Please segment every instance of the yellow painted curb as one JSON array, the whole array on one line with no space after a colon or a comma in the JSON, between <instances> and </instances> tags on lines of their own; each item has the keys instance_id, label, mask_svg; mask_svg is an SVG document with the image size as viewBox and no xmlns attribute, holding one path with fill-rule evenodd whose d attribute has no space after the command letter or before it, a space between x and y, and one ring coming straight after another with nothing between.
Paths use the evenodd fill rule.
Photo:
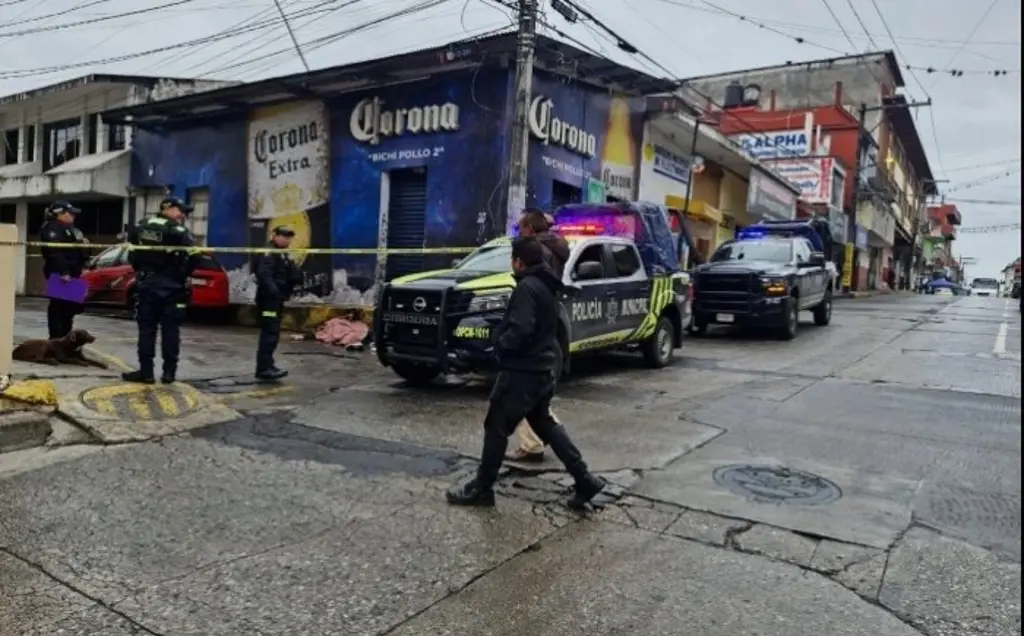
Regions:
<instances>
[{"instance_id":1,"label":"yellow painted curb","mask_svg":"<svg viewBox=\"0 0 1024 636\"><path fill-rule=\"evenodd\" d=\"M0 393L0 397L24 403L56 407L58 403L58 396L56 385L52 380L36 379L36 380L14 381L7 389Z\"/></svg>"}]
</instances>

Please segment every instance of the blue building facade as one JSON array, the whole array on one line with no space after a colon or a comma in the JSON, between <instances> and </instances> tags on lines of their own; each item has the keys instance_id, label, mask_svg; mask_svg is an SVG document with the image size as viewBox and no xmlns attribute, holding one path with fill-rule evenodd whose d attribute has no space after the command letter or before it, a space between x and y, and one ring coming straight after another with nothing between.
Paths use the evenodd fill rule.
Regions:
<instances>
[{"instance_id":1,"label":"blue building facade","mask_svg":"<svg viewBox=\"0 0 1024 636\"><path fill-rule=\"evenodd\" d=\"M512 74L504 69L483 67L467 71L454 71L426 80L344 95L318 103L286 104L229 120L184 122L156 131L139 129L135 132L132 183L136 188L169 188L186 199L201 188L209 205L208 246L235 248L263 245L268 229L280 221L299 226L298 246L352 251L307 257L303 262L308 296L342 304L371 304L379 282L410 271L448 265L452 253L379 257L378 249L473 247L505 231ZM528 166L528 204L544 208L583 199L589 179L603 181L609 195L627 199L635 197L642 129L643 98L620 97L585 83L537 70L530 114L530 158ZM248 257L224 252L217 256L239 282L247 279ZM247 302L254 292L250 283L233 288L233 301Z\"/></svg>"}]
</instances>

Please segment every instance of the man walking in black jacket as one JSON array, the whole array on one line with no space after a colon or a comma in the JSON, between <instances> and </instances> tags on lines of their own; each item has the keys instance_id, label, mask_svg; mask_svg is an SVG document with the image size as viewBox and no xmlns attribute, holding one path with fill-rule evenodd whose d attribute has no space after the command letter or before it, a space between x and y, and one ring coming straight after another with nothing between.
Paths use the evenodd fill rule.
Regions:
<instances>
[{"instance_id":1,"label":"man walking in black jacket","mask_svg":"<svg viewBox=\"0 0 1024 636\"><path fill-rule=\"evenodd\" d=\"M552 233L553 219L538 208L526 208L518 223L520 236L534 236L543 246L544 262L548 265L558 278L562 278L564 268L570 256L570 246L564 238ZM525 463L541 463L545 461L544 444L533 431L528 423L524 421L518 427L519 444L517 448L505 458L511 461ZM552 418L558 421L552 412Z\"/></svg>"},{"instance_id":2,"label":"man walking in black jacket","mask_svg":"<svg viewBox=\"0 0 1024 636\"><path fill-rule=\"evenodd\" d=\"M259 317L260 330L257 353L256 378L262 380L278 380L288 375L287 371L277 368L274 359L274 353L279 342L281 318L281 312L285 303L291 296L295 288L302 281L302 273L285 251L289 247L295 231L285 226L278 226L273 229L269 246L271 250L260 255L256 265L257 292L256 297L256 307Z\"/></svg>"},{"instance_id":3,"label":"man walking in black jacket","mask_svg":"<svg viewBox=\"0 0 1024 636\"><path fill-rule=\"evenodd\" d=\"M502 322L497 329L495 346L498 374L490 396L489 408L484 423L484 441L481 462L475 479L447 491L449 504L471 506L493 506L495 502L493 489L507 448L509 436L524 417L541 440L550 447L575 480L575 492L568 502L569 507L581 508L604 488L604 481L592 474L564 428L551 416L550 403L554 394L556 358L559 354L557 341L558 311L557 294L563 283L544 262L544 248L535 237L519 237L512 242L512 265L518 283L508 303Z\"/></svg>"}]
</instances>

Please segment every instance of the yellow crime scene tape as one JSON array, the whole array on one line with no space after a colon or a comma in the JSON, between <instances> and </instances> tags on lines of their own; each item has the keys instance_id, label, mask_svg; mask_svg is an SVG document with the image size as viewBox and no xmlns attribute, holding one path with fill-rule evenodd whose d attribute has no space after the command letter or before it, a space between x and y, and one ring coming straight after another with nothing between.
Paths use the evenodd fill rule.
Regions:
<instances>
[{"instance_id":1,"label":"yellow crime scene tape","mask_svg":"<svg viewBox=\"0 0 1024 636\"><path fill-rule=\"evenodd\" d=\"M198 246L186 248L174 246L143 246L126 243L99 244L89 243L57 243L30 241L0 241L0 247L41 247L59 249L88 249L103 250L114 247L125 247L132 250L165 251L187 251L193 253L217 253L240 254L270 253L281 251L290 253L344 255L382 255L467 254L478 248L474 247L416 248L288 248L280 249L263 246L257 247L230 247Z\"/></svg>"}]
</instances>

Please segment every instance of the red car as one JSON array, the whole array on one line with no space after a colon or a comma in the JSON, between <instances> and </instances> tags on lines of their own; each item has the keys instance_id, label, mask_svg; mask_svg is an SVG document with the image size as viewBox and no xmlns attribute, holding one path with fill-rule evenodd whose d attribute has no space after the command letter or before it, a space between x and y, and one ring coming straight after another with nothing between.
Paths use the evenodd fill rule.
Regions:
<instances>
[{"instance_id":1,"label":"red car","mask_svg":"<svg viewBox=\"0 0 1024 636\"><path fill-rule=\"evenodd\" d=\"M124 246L117 246L106 249L88 263L82 277L87 282L89 290L86 302L92 304L133 308L135 275L128 261L128 249ZM200 262L191 279L192 293L189 308L205 310L223 310L229 307L229 283L226 271L212 256L203 253Z\"/></svg>"}]
</instances>

